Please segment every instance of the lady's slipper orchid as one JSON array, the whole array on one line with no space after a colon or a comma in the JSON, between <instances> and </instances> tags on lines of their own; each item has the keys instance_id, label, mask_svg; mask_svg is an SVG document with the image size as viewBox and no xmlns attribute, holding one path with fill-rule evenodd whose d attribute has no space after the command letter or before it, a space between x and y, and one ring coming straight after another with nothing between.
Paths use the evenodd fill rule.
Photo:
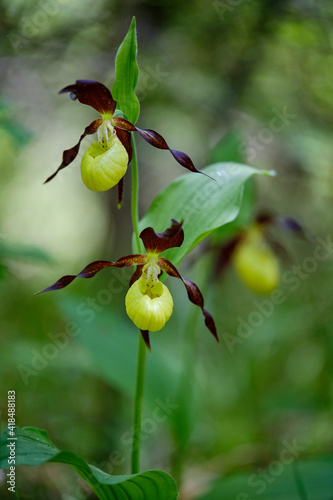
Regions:
<instances>
[{"instance_id":1,"label":"lady's slipper orchid","mask_svg":"<svg viewBox=\"0 0 333 500\"><path fill-rule=\"evenodd\" d=\"M52 180L60 170L68 166L77 156L81 142L86 136L97 132L98 141L93 143L84 153L81 164L81 173L84 184L90 189L96 191L105 191L118 184L118 204L121 204L123 185L123 177L132 158L131 132L136 131L150 144L156 148L169 150L178 163L192 172L203 173L196 169L190 158L184 153L176 150L170 149L163 137L153 130L143 130L136 127L125 118L115 115L116 106L117 102L112 97L110 90L100 82L85 80L77 80L75 84L65 87L59 93L69 93L73 100L77 99L82 103L92 107L101 114L102 118L98 118L86 127L77 144L73 147L64 151L61 165L45 182Z\"/></svg>"},{"instance_id":2,"label":"lady's slipper orchid","mask_svg":"<svg viewBox=\"0 0 333 500\"><path fill-rule=\"evenodd\" d=\"M171 316L173 308L173 301L168 288L158 279L163 271L170 276L179 278L184 284L190 301L201 308L204 316L206 326L218 341L215 324L211 315L205 310L203 297L198 287L191 281L184 279L170 261L160 256L162 252L170 248L182 246L184 238L184 232L181 224L171 218L172 225L162 233L157 233L150 227L143 230L140 235L147 253L130 255L122 257L115 262L105 261L96 261L89 264L78 275L65 275L55 283L41 292L61 289L67 286L77 277L90 278L106 267L125 267L134 265L138 266L130 281L130 286L125 299L126 310L129 317L140 330L146 345L150 350L149 331L155 332L161 329Z\"/></svg>"},{"instance_id":3,"label":"lady's slipper orchid","mask_svg":"<svg viewBox=\"0 0 333 500\"><path fill-rule=\"evenodd\" d=\"M232 263L239 277L248 288L257 293L262 294L269 294L279 285L280 279L280 265L275 251L284 252L284 248L277 242L271 239L265 231L268 224L274 224L279 226L283 229L304 235L302 228L295 219L277 217L267 214L261 214L256 217L255 222L242 231L222 247L220 254L217 273L221 272L229 263Z\"/></svg>"},{"instance_id":4,"label":"lady's slipper orchid","mask_svg":"<svg viewBox=\"0 0 333 500\"><path fill-rule=\"evenodd\" d=\"M265 240L262 229L259 224L254 224L244 232L232 256L232 262L238 275L244 283L249 288L255 292L261 294L269 294L277 287L280 281L280 271L278 259L268 244Z\"/></svg>"}]
</instances>

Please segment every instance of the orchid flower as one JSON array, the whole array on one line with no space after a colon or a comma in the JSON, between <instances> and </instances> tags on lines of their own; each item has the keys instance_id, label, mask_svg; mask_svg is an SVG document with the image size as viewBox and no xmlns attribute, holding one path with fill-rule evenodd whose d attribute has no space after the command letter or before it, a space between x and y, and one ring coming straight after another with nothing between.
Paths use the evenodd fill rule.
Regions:
<instances>
[{"instance_id":1,"label":"orchid flower","mask_svg":"<svg viewBox=\"0 0 333 500\"><path fill-rule=\"evenodd\" d=\"M218 275L230 262L234 267L237 274L242 282L251 290L259 294L268 294L275 290L279 284L280 280L280 267L277 253L287 254L284 247L270 236L266 231L268 225L275 225L286 231L290 231L306 237L299 223L291 218L279 217L263 213L258 215L253 223L244 229L223 246L220 252L217 273Z\"/></svg>"},{"instance_id":2,"label":"orchid flower","mask_svg":"<svg viewBox=\"0 0 333 500\"><path fill-rule=\"evenodd\" d=\"M81 174L84 184L93 191L105 191L118 184L118 204L121 204L123 188L123 178L131 161L132 157L131 132L137 131L148 143L157 148L169 150L178 163L185 168L193 172L203 173L196 169L189 156L182 152L170 149L163 137L155 131L140 129L121 116L116 111L117 102L113 99L110 90L101 83L96 81L82 80L77 80L75 84L67 86L60 91L61 94L69 92L72 99L92 107L101 114L101 118L96 119L86 127L77 144L63 153L62 163L58 168L45 182L46 183L53 179L59 171L68 166L77 156L82 140L88 135L97 133L97 142L93 142L84 153L81 163Z\"/></svg>"},{"instance_id":3,"label":"orchid flower","mask_svg":"<svg viewBox=\"0 0 333 500\"><path fill-rule=\"evenodd\" d=\"M159 279L163 271L170 276L179 278L185 286L189 300L201 308L206 325L217 341L218 338L214 321L209 312L204 309L204 299L198 287L193 282L182 277L174 265L166 259L159 255L168 248L180 247L184 239L184 232L181 224L171 218L172 225L161 233L155 233L152 227L145 228L140 235L147 253L128 255L120 258L115 262L102 260L92 262L76 275L67 275L60 278L57 282L38 293L61 289L69 285L76 277L91 278L106 267L116 267L120 268L134 265L138 266L130 281L130 286L125 299L126 311L129 317L140 330L146 344L150 351L149 331L153 332L161 330L172 314L173 306L173 299L168 289Z\"/></svg>"}]
</instances>

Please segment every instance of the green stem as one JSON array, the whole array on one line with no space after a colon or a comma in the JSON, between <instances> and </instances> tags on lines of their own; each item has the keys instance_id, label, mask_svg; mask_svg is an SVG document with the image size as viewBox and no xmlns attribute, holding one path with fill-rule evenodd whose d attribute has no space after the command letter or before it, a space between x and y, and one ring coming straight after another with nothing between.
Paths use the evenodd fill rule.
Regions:
<instances>
[{"instance_id":1,"label":"green stem","mask_svg":"<svg viewBox=\"0 0 333 500\"><path fill-rule=\"evenodd\" d=\"M144 388L145 364L146 352L147 348L141 335L139 335L138 355L137 362L137 368L136 385L134 407L133 436L132 444L131 467L132 474L138 473L140 469L139 465L140 459L139 455L140 453L141 425L142 402L143 398Z\"/></svg>"},{"instance_id":2,"label":"green stem","mask_svg":"<svg viewBox=\"0 0 333 500\"><path fill-rule=\"evenodd\" d=\"M131 470L132 474L138 473L140 469L139 463L140 461L141 423L142 404L144 391L145 367L146 351L146 346L141 334L139 334L139 338L137 364L136 383L134 405L133 430L131 462ZM133 154L132 161L132 206L131 208L133 228L135 236L135 240L133 243L133 252L141 252L142 248L139 235L139 221L138 198L139 185L138 176L138 167L135 141L132 133L132 139L131 137Z\"/></svg>"},{"instance_id":3,"label":"green stem","mask_svg":"<svg viewBox=\"0 0 333 500\"><path fill-rule=\"evenodd\" d=\"M133 246L133 252L141 252L142 248L139 235L139 202L138 198L139 188L138 167L136 146L134 137L132 132L131 142L133 154L131 163L132 167L132 189L131 208L133 229L135 236L136 249Z\"/></svg>"},{"instance_id":4,"label":"green stem","mask_svg":"<svg viewBox=\"0 0 333 500\"><path fill-rule=\"evenodd\" d=\"M297 489L297 491L301 500L308 500L308 496L306 491L305 486L299 471L297 462L293 462L292 469Z\"/></svg>"}]
</instances>

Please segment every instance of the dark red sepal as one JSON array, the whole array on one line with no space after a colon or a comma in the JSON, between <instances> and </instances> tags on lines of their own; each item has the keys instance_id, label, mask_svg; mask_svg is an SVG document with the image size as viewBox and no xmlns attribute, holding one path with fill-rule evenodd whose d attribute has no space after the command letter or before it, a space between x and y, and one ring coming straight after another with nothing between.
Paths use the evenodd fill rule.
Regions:
<instances>
[{"instance_id":1,"label":"dark red sepal","mask_svg":"<svg viewBox=\"0 0 333 500\"><path fill-rule=\"evenodd\" d=\"M37 293L41 293L61 289L69 285L76 277L85 278L91 278L97 274L98 272L107 267L116 267L120 268L135 265L143 265L148 260L148 256L140 254L136 254L122 257L115 262L105 261L95 261L87 265L81 272L76 275L65 275L52 285L48 287Z\"/></svg>"},{"instance_id":2,"label":"dark red sepal","mask_svg":"<svg viewBox=\"0 0 333 500\"><path fill-rule=\"evenodd\" d=\"M145 129L147 130L137 128L136 129L146 142L147 142L154 147L160 149L169 149L169 148L164 138L158 133L150 129Z\"/></svg>"},{"instance_id":3,"label":"dark red sepal","mask_svg":"<svg viewBox=\"0 0 333 500\"><path fill-rule=\"evenodd\" d=\"M149 331L147 330L140 330L142 337L149 351L151 352L151 349L149 335Z\"/></svg>"},{"instance_id":4,"label":"dark red sepal","mask_svg":"<svg viewBox=\"0 0 333 500\"><path fill-rule=\"evenodd\" d=\"M261 212L255 217L255 221L259 224L264 226L274 222L274 217L271 213L265 212Z\"/></svg>"},{"instance_id":5,"label":"dark red sepal","mask_svg":"<svg viewBox=\"0 0 333 500\"><path fill-rule=\"evenodd\" d=\"M113 116L111 120L112 125L116 128L126 131L132 132L133 131L137 131L137 128L130 122L124 118L123 118L119 116Z\"/></svg>"},{"instance_id":6,"label":"dark red sepal","mask_svg":"<svg viewBox=\"0 0 333 500\"><path fill-rule=\"evenodd\" d=\"M143 265L138 265L130 280L129 287L130 287L141 277L142 273Z\"/></svg>"},{"instance_id":7,"label":"dark red sepal","mask_svg":"<svg viewBox=\"0 0 333 500\"><path fill-rule=\"evenodd\" d=\"M227 268L231 262L232 256L238 245L242 239L242 236L236 236L222 246L217 260L216 265L214 276L219 277Z\"/></svg>"},{"instance_id":8,"label":"dark red sepal","mask_svg":"<svg viewBox=\"0 0 333 500\"><path fill-rule=\"evenodd\" d=\"M61 165L58 168L52 175L47 178L44 184L52 180L57 174L61 170L69 165L76 157L79 151L80 145L82 140L88 135L94 134L102 123L102 118L94 120L90 125L86 127L77 144L73 147L63 152L63 156Z\"/></svg>"},{"instance_id":9,"label":"dark red sepal","mask_svg":"<svg viewBox=\"0 0 333 500\"><path fill-rule=\"evenodd\" d=\"M294 259L290 253L287 248L286 248L272 236L269 233L265 234L265 240L272 250L274 254L285 260L290 266L294 261Z\"/></svg>"},{"instance_id":10,"label":"dark red sepal","mask_svg":"<svg viewBox=\"0 0 333 500\"><path fill-rule=\"evenodd\" d=\"M161 135L154 131L148 129L144 130L137 128L136 129L146 142L158 149L169 150L178 163L187 169L193 172L200 173L204 173L198 170L197 170L192 161L188 155L182 152L169 148L169 147L165 140Z\"/></svg>"},{"instance_id":11,"label":"dark red sepal","mask_svg":"<svg viewBox=\"0 0 333 500\"><path fill-rule=\"evenodd\" d=\"M78 99L82 103L90 106L97 110L101 114L110 113L112 116L116 108L116 101L112 97L110 90L100 82L87 80L77 80L75 84L63 88L59 93L65 93L69 92L72 99Z\"/></svg>"},{"instance_id":12,"label":"dark red sepal","mask_svg":"<svg viewBox=\"0 0 333 500\"><path fill-rule=\"evenodd\" d=\"M274 224L279 227L283 230L295 233L307 239L306 235L303 228L299 222L295 219L290 217L286 217L278 216L263 212L257 215L255 219L259 224L263 225L267 225L270 223Z\"/></svg>"},{"instance_id":13,"label":"dark red sepal","mask_svg":"<svg viewBox=\"0 0 333 500\"><path fill-rule=\"evenodd\" d=\"M119 117L112 117L112 123L114 127L129 131L137 131L143 138L148 143L156 148L165 150L169 150L178 163L187 169L193 172L200 173L210 178L211 177L196 169L192 161L188 155L184 153L170 148L162 136L156 132L150 129L140 129L136 127L127 120L123 118Z\"/></svg>"},{"instance_id":14,"label":"dark red sepal","mask_svg":"<svg viewBox=\"0 0 333 500\"><path fill-rule=\"evenodd\" d=\"M155 233L154 229L151 227L146 228L140 233L140 237L144 244L147 253L152 254L159 254L165 250L171 248L175 247L179 247L182 245L184 238L184 232L182 228L183 220L179 223L175 220L171 218L171 226L161 233Z\"/></svg>"},{"instance_id":15,"label":"dark red sepal","mask_svg":"<svg viewBox=\"0 0 333 500\"><path fill-rule=\"evenodd\" d=\"M159 257L157 260L157 264L169 275L181 279L184 284L187 291L188 297L190 301L201 308L205 319L205 324L217 341L219 341L217 333L215 324L213 319L209 312L204 309L204 300L202 295L198 287L192 281L182 278L175 266L170 262L166 259Z\"/></svg>"},{"instance_id":16,"label":"dark red sepal","mask_svg":"<svg viewBox=\"0 0 333 500\"><path fill-rule=\"evenodd\" d=\"M118 139L121 141L122 144L125 148L129 157L128 164L131 162L132 158L132 153L131 136L130 132L125 130L115 128Z\"/></svg>"}]
</instances>

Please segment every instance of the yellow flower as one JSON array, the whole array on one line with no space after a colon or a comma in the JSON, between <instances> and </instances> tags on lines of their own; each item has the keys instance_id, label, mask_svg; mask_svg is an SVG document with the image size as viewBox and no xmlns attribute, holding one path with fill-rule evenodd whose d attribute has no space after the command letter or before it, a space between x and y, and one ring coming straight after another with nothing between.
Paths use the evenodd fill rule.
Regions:
<instances>
[{"instance_id":1,"label":"yellow flower","mask_svg":"<svg viewBox=\"0 0 333 500\"><path fill-rule=\"evenodd\" d=\"M255 218L253 223L246 228L241 230L234 236L223 244L220 250L219 257L217 262L216 273L219 274L231 263L233 264L237 274L244 284L253 291L260 294L269 294L276 289L280 282L280 274L281 276L279 261L277 257L279 254L285 257L289 257L288 253L282 244L268 231L269 227L273 225L285 231L293 233L308 241L308 238L301 225L293 218L274 215L264 212L260 212Z\"/></svg>"},{"instance_id":2,"label":"yellow flower","mask_svg":"<svg viewBox=\"0 0 333 500\"><path fill-rule=\"evenodd\" d=\"M279 263L277 258L270 247L266 242L263 235L262 228L257 225L253 225L245 234L237 246L232 256L232 260L237 273L241 280L252 290L257 293L264 294L268 294L278 287L280 279L280 272Z\"/></svg>"},{"instance_id":3,"label":"yellow flower","mask_svg":"<svg viewBox=\"0 0 333 500\"><path fill-rule=\"evenodd\" d=\"M101 116L86 127L77 144L63 153L62 163L58 168L45 182L52 180L58 172L72 163L78 154L81 142L87 135L97 133L99 142L94 142L83 155L81 171L83 181L88 188L95 191L104 191L118 184L118 206L122 205L123 179L132 157L131 132L138 132L146 142L159 149L168 150L179 164L190 171L202 173L196 169L189 156L182 152L171 149L161 135L150 129L140 129L120 115L116 110L117 102L113 99L109 89L99 82L87 80L77 80L75 84L65 87L59 93L70 93L71 98L94 108Z\"/></svg>"},{"instance_id":4,"label":"yellow flower","mask_svg":"<svg viewBox=\"0 0 333 500\"><path fill-rule=\"evenodd\" d=\"M113 132L106 146L98 142L92 143L83 155L81 165L81 174L83 182L90 190L97 191L104 191L116 186L126 172L128 163L128 155L125 148L114 132Z\"/></svg>"},{"instance_id":5,"label":"yellow flower","mask_svg":"<svg viewBox=\"0 0 333 500\"><path fill-rule=\"evenodd\" d=\"M129 317L140 330L146 330L154 332L162 329L171 316L173 308L173 299L167 287L158 280L152 287L147 288L141 278L132 284L125 298L126 311Z\"/></svg>"},{"instance_id":6,"label":"yellow flower","mask_svg":"<svg viewBox=\"0 0 333 500\"><path fill-rule=\"evenodd\" d=\"M126 311L129 317L140 330L146 345L150 349L149 331L154 332L161 330L171 316L173 309L173 299L168 289L159 279L162 271L171 276L179 278L185 286L189 300L196 305L200 307L204 316L206 326L218 341L215 323L209 312L205 310L203 297L198 287L191 281L183 278L171 262L164 258L159 256L164 250L181 246L184 239L184 232L182 228L182 224L172 219L172 225L161 233L157 233L150 227L143 230L140 235L145 247L147 254L135 254L122 257L115 262L105 261L96 261L89 264L78 275L65 275L56 282L41 292L61 289L70 284L76 277L91 278L98 272L107 267L124 267L136 265L137 269L133 275L130 284L125 300Z\"/></svg>"}]
</instances>

